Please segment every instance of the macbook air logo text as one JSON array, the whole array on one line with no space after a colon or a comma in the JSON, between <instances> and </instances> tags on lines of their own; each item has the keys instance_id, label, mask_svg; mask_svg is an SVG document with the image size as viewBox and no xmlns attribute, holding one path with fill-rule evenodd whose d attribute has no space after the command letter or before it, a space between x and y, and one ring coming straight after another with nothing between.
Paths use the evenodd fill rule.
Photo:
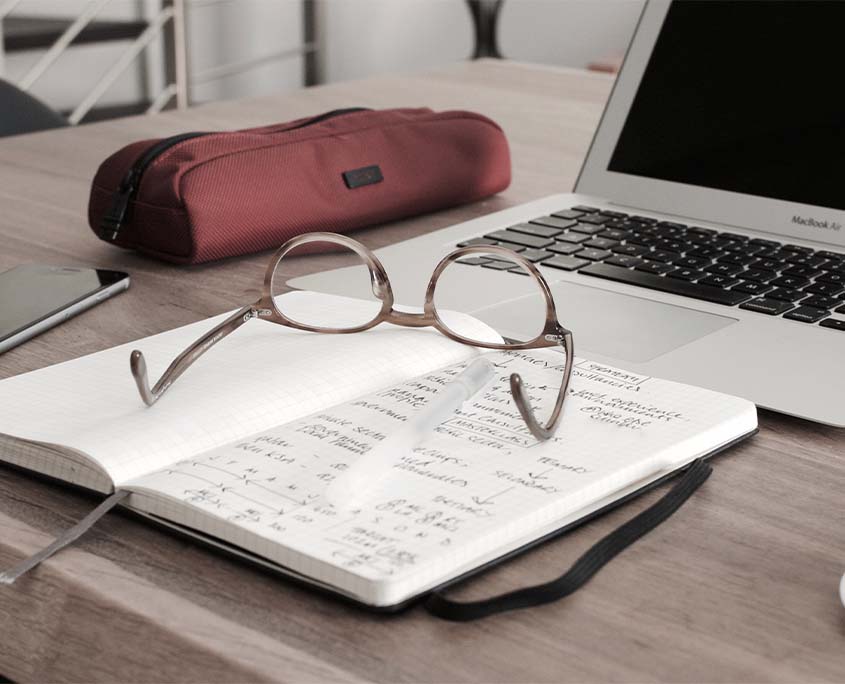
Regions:
<instances>
[{"instance_id":1,"label":"macbook air logo text","mask_svg":"<svg viewBox=\"0 0 845 684\"><path fill-rule=\"evenodd\" d=\"M815 228L827 230L838 231L842 229L842 224L834 221L823 220L819 220L808 217L803 217L795 214L792 218L792 223Z\"/></svg>"}]
</instances>

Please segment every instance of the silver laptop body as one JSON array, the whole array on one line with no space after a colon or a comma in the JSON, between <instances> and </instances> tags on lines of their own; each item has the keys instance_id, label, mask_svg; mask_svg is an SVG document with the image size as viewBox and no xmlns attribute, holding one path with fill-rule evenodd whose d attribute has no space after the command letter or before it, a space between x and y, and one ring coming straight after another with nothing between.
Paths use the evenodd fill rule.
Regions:
<instances>
[{"instance_id":1,"label":"silver laptop body","mask_svg":"<svg viewBox=\"0 0 845 684\"><path fill-rule=\"evenodd\" d=\"M560 320L575 333L576 354L637 372L702 386L748 398L764 408L840 427L845 426L845 284L838 288L839 257L845 275L845 96L837 84L845 61L832 37L845 20L845 3L793 3L675 2L652 0L646 6L573 193L550 196L409 240L376 252L388 271L398 303L420 304L434 264L460 243L505 231L540 238L525 249L544 251L562 243L559 239L582 229L604 250L589 246L591 259L554 252L555 267L537 261L554 294ZM524 333L524 278L505 271L475 267L472 289L456 295L453 307L473 313L507 335ZM360 282L346 268L291 280L292 287L354 295ZM786 36L809 36L800 50L786 50ZM649 266L659 250L668 268ZM511 228L528 225L525 234ZM629 251L632 261L618 260Z\"/></svg>"}]
</instances>

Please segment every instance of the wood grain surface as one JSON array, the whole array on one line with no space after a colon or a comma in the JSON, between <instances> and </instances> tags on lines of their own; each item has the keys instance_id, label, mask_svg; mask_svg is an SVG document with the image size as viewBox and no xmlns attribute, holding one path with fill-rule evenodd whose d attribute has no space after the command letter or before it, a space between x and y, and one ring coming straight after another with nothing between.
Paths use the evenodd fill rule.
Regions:
<instances>
[{"instance_id":1,"label":"wood grain surface","mask_svg":"<svg viewBox=\"0 0 845 684\"><path fill-rule=\"evenodd\" d=\"M353 681L396 682L765 681L790 682L845 681L845 611L837 600L837 586L845 561L845 432L763 412L760 435L716 461L714 475L680 512L601 571L585 589L560 603L464 625L442 622L415 608L396 616L375 616L294 586L121 515L110 515L72 548L59 554L13 587L0 587L0 673L16 681ZM168 266L102 243L91 234L85 220L89 183L100 160L128 141L186 131L255 126L353 105L476 109L501 122L512 144L515 182L504 194L484 202L359 232L355 236L373 248L531 199L571 188L613 80L605 74L486 61L431 72L328 85L288 95L210 105L183 111L0 140L0 270L25 262L91 265L130 271L131 290L0 357L0 379L217 314L256 298L267 253L193 268ZM0 566L5 567L37 549L92 508L90 498L5 468L0 469ZM556 576L594 541L656 499L662 489L496 569L454 591L457 595L478 597ZM294 265L297 274L331 267L332 256L303 257Z\"/></svg>"}]
</instances>

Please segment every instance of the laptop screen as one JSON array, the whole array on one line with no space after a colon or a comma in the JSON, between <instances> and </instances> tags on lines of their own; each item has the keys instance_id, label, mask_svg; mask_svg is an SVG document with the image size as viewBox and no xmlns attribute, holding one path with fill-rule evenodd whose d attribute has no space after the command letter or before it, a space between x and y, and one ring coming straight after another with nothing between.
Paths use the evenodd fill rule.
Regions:
<instances>
[{"instance_id":1,"label":"laptop screen","mask_svg":"<svg viewBox=\"0 0 845 684\"><path fill-rule=\"evenodd\" d=\"M609 171L843 210L845 205L845 54L842 32L845 24L845 2L770 1L740 2L733 0L676 0L670 7L610 161Z\"/></svg>"}]
</instances>

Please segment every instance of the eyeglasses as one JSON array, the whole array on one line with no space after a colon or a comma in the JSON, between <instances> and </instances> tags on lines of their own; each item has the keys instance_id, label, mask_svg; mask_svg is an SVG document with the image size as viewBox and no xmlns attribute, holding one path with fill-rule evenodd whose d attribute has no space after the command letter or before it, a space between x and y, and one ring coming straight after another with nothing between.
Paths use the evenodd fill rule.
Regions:
<instances>
[{"instance_id":1,"label":"eyeglasses","mask_svg":"<svg viewBox=\"0 0 845 684\"><path fill-rule=\"evenodd\" d=\"M467 345L494 350L513 351L560 346L565 354L563 378L549 419L542 423L536 418L523 378L517 373L510 374L510 390L520 414L531 433L539 440L549 439L557 428L571 377L574 354L572 333L559 323L549 285L534 264L510 249L494 245L474 245L458 248L447 255L436 266L428 284L422 313L412 313L395 309L393 291L384 267L372 251L354 239L333 233L317 232L292 238L273 255L265 275L262 296L258 301L239 310L195 342L172 362L151 390L149 384L146 364L142 351L131 352L130 367L142 399L151 407L196 360L224 338L251 319L256 318L306 331L335 334L363 332L383 322L406 327L432 327L450 339ZM523 341L508 339L498 342L470 337L459 331L455 317L444 307L436 305L446 290L465 289L468 275L477 268L484 265L497 270L509 270L531 277L522 284L534 293L540 308L535 309L536 337ZM350 253L369 278L366 285L369 306L363 306L359 320L346 321L341 328L310 313L285 311L284 299L273 294L286 290L282 264L293 253L313 253L319 243L327 243Z\"/></svg>"}]
</instances>

